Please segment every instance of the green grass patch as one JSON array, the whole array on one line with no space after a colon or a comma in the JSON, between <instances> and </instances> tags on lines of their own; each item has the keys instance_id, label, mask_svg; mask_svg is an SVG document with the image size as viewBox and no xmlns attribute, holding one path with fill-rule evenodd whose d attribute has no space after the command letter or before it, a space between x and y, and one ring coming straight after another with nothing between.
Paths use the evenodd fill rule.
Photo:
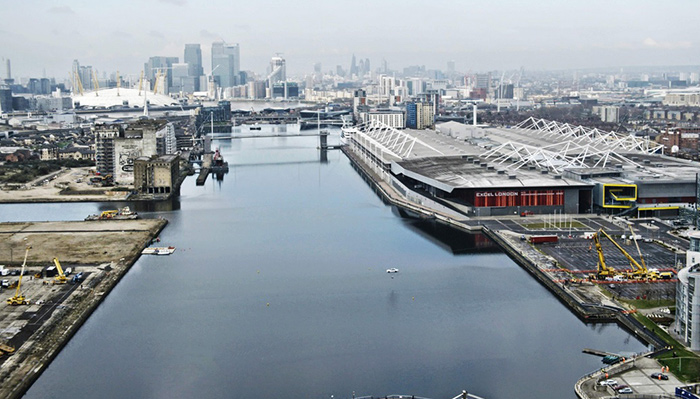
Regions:
<instances>
[{"instance_id":1,"label":"green grass patch","mask_svg":"<svg viewBox=\"0 0 700 399\"><path fill-rule=\"evenodd\" d=\"M684 349L678 349L675 348L671 351L656 358L660 363L669 367L669 371L681 380L685 382L695 382L700 374L700 358L692 352ZM674 358L674 352L676 355Z\"/></svg>"},{"instance_id":2,"label":"green grass patch","mask_svg":"<svg viewBox=\"0 0 700 399\"><path fill-rule=\"evenodd\" d=\"M668 366L671 373L684 382L688 382L695 381L700 373L700 357L688 350L681 344L645 316L638 313L634 315L634 317L666 342L670 346L674 349L655 358L663 365Z\"/></svg>"},{"instance_id":3,"label":"green grass patch","mask_svg":"<svg viewBox=\"0 0 700 399\"><path fill-rule=\"evenodd\" d=\"M629 304L636 308L641 309L646 309L660 307L670 307L675 305L675 300L669 299L644 300L642 299L638 300L634 299L627 299L621 298L620 301Z\"/></svg>"},{"instance_id":4,"label":"green grass patch","mask_svg":"<svg viewBox=\"0 0 700 399\"><path fill-rule=\"evenodd\" d=\"M47 175L51 173L59 170L63 167L71 168L89 166L94 166L94 162L89 160L85 160L63 159L63 160L46 161L30 160L24 162L10 163L6 163L0 166L0 183L26 183L36 179L41 176Z\"/></svg>"},{"instance_id":5,"label":"green grass patch","mask_svg":"<svg viewBox=\"0 0 700 399\"><path fill-rule=\"evenodd\" d=\"M522 226L531 230L544 229L558 228L563 229L575 228L576 229L587 228L587 226L577 221L573 221L572 223L567 222L553 223L522 223Z\"/></svg>"}]
</instances>

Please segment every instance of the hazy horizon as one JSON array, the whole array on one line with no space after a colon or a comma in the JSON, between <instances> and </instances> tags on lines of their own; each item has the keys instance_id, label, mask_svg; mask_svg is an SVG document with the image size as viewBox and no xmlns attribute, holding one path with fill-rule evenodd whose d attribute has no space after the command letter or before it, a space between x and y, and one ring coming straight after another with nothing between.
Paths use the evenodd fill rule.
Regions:
<instances>
[{"instance_id":1,"label":"hazy horizon","mask_svg":"<svg viewBox=\"0 0 700 399\"><path fill-rule=\"evenodd\" d=\"M241 69L264 74L271 57L280 52L287 61L288 76L299 76L312 72L314 63L321 62L325 73L339 65L348 70L353 53L359 59L369 58L374 70L385 60L391 70L413 65L424 65L428 69L446 69L447 62L453 59L457 72L470 72L524 68L528 70L556 70L669 65L686 66L700 65L698 35L700 18L695 10L697 3L691 0L660 2L646 0L610 2L600 0L563 2L506 0L490 2L436 0L430 4L407 0L398 5L384 0L319 2L300 0L291 4L266 0L236 4L215 0L202 4L189 0L127 0L117 4L74 0L45 2L33 1L16 3L4 8L4 22L0 30L0 57L11 60L13 77L42 77L68 78L73 59L109 74L119 69L122 76L138 75L150 56L177 56L182 63L185 43L201 43L205 74L211 70L211 42L240 43Z\"/></svg>"}]
</instances>

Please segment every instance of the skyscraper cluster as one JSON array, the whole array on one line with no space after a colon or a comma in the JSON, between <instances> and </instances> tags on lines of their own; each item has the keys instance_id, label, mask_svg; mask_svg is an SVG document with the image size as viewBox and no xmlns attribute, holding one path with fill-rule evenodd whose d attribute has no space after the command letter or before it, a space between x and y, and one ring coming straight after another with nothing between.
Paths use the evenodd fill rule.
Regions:
<instances>
[{"instance_id":1,"label":"skyscraper cluster","mask_svg":"<svg viewBox=\"0 0 700 399\"><path fill-rule=\"evenodd\" d=\"M349 77L362 77L366 75L370 72L370 62L369 58L361 59L357 62L354 54L353 54L350 68L349 73Z\"/></svg>"},{"instance_id":2,"label":"skyscraper cluster","mask_svg":"<svg viewBox=\"0 0 700 399\"><path fill-rule=\"evenodd\" d=\"M178 92L189 93L209 90L208 83L202 63L202 51L199 43L185 44L183 63L179 63L179 57L168 57L158 56L150 57L148 62L144 66L144 78L151 82L151 88L157 88L158 92L167 93L174 93ZM210 73L212 82L216 86L223 88L228 88L246 83L240 71L240 50L238 44L230 44L220 41L212 43L211 51L212 69Z\"/></svg>"},{"instance_id":3,"label":"skyscraper cluster","mask_svg":"<svg viewBox=\"0 0 700 399\"><path fill-rule=\"evenodd\" d=\"M239 75L240 71L240 50L238 44L230 45L222 41L212 43L211 58L212 56L212 77L219 86L223 88L232 87L241 84Z\"/></svg>"}]
</instances>

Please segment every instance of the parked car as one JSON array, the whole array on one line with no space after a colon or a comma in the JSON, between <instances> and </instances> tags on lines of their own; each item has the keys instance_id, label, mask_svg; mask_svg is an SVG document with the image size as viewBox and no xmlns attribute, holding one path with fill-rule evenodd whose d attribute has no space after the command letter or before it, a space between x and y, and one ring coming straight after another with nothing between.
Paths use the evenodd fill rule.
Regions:
<instances>
[{"instance_id":1,"label":"parked car","mask_svg":"<svg viewBox=\"0 0 700 399\"><path fill-rule=\"evenodd\" d=\"M618 385L613 388L614 390L620 392L618 391L622 390L626 388L630 388L626 385Z\"/></svg>"},{"instance_id":2,"label":"parked car","mask_svg":"<svg viewBox=\"0 0 700 399\"><path fill-rule=\"evenodd\" d=\"M668 375L661 373L653 373L651 374L651 378L652 378L660 380L667 380L669 379Z\"/></svg>"},{"instance_id":3,"label":"parked car","mask_svg":"<svg viewBox=\"0 0 700 399\"><path fill-rule=\"evenodd\" d=\"M618 384L618 382L616 380L612 379L607 379L609 380L604 380L600 382L599 381L599 385L606 386L617 386Z\"/></svg>"},{"instance_id":4,"label":"parked car","mask_svg":"<svg viewBox=\"0 0 700 399\"><path fill-rule=\"evenodd\" d=\"M627 387L624 388L617 391L620 394L631 394L635 392L631 389L632 388Z\"/></svg>"}]
</instances>

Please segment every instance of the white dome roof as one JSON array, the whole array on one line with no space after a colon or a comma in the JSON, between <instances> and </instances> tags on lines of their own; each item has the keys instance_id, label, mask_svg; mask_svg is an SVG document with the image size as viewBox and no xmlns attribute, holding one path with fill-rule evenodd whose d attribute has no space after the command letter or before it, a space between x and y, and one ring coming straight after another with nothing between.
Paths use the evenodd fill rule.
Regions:
<instances>
[{"instance_id":1,"label":"white dome roof","mask_svg":"<svg viewBox=\"0 0 700 399\"><path fill-rule=\"evenodd\" d=\"M147 99L149 106L163 106L178 105L177 101L166 95L156 94L150 91L147 93L143 90L124 88L112 88L96 91L86 92L82 95L78 95L72 96L73 105L79 102L80 106L95 107L106 107L121 106L128 102L128 107L143 107L144 103L144 99Z\"/></svg>"}]
</instances>

